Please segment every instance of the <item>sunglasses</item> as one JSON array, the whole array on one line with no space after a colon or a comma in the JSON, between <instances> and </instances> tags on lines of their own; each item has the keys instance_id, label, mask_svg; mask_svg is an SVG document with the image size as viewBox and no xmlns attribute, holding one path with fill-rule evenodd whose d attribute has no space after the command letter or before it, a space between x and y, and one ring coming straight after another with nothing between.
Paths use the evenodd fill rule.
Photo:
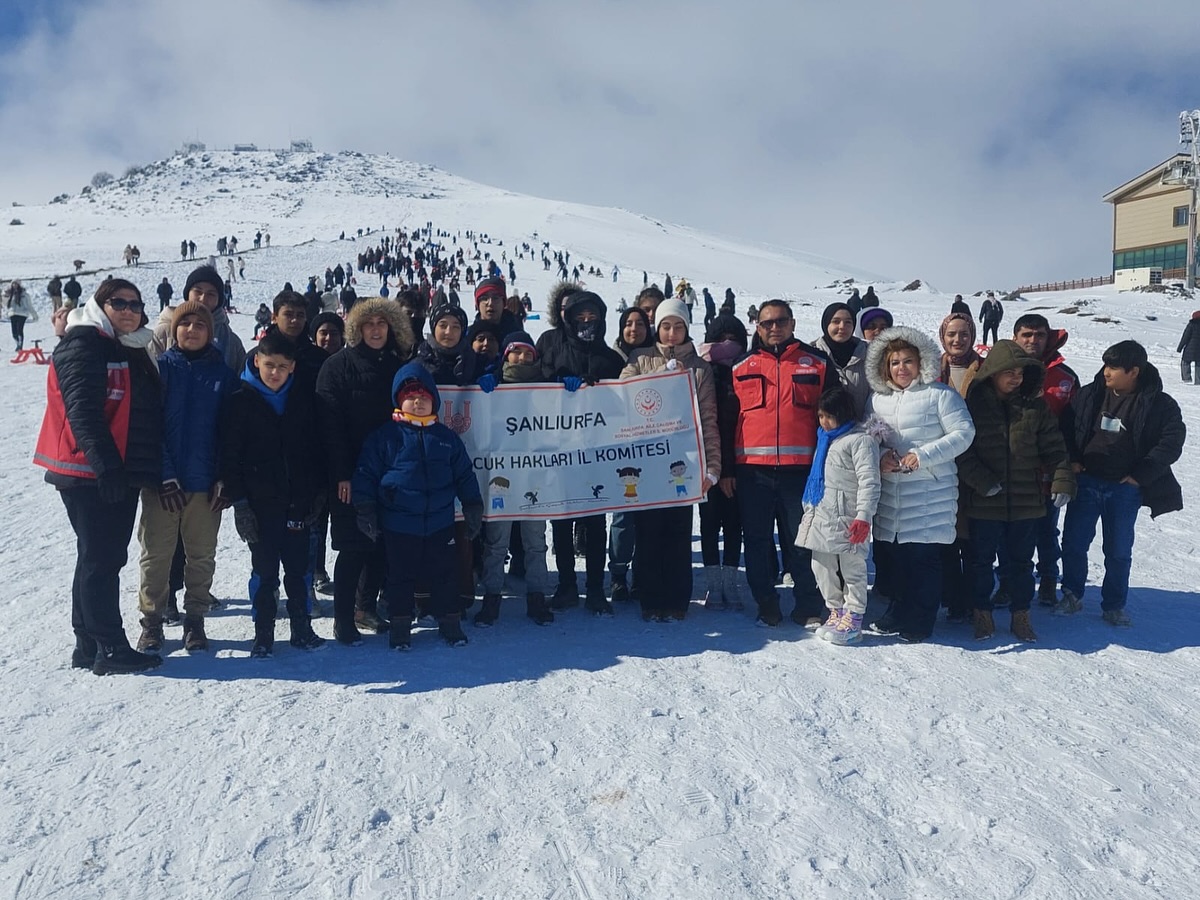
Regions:
<instances>
[{"instance_id":1,"label":"sunglasses","mask_svg":"<svg viewBox=\"0 0 1200 900\"><path fill-rule=\"evenodd\" d=\"M764 320L762 319L758 320L757 325L765 330L769 330L773 328L784 328L792 320L788 317L769 319Z\"/></svg>"},{"instance_id":2,"label":"sunglasses","mask_svg":"<svg viewBox=\"0 0 1200 900\"><path fill-rule=\"evenodd\" d=\"M141 300L128 300L121 298L112 298L106 301L106 305L117 311L121 311L130 310L137 313L143 313L146 304Z\"/></svg>"}]
</instances>

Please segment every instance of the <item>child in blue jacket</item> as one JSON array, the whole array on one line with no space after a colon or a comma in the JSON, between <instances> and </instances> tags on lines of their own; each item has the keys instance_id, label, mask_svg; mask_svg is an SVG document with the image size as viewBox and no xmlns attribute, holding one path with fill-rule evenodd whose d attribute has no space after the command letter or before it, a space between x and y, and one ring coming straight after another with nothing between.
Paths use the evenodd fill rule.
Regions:
<instances>
[{"instance_id":1,"label":"child in blue jacket","mask_svg":"<svg viewBox=\"0 0 1200 900\"><path fill-rule=\"evenodd\" d=\"M356 509L359 528L372 540L381 532L388 557L388 577L384 592L391 615L390 646L394 649L408 649L414 608L414 593L417 574L433 588L427 610L438 619L441 637L454 647L467 644L461 625L461 606L455 598L454 501L460 499L469 538L474 539L482 529L482 497L466 449L458 435L437 420L441 400L432 376L419 361L402 366L393 380L392 393L396 405L392 421L381 426L366 438L351 484L352 502Z\"/></svg>"}]
</instances>

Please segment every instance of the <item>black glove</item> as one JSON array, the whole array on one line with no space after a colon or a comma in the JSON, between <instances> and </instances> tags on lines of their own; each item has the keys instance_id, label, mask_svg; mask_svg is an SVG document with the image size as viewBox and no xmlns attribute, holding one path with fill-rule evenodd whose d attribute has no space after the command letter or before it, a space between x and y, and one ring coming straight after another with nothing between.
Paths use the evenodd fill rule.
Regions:
<instances>
[{"instance_id":1,"label":"black glove","mask_svg":"<svg viewBox=\"0 0 1200 900\"><path fill-rule=\"evenodd\" d=\"M373 543L378 539L379 530L375 506L361 506L356 508L357 513L356 524L360 532L364 535Z\"/></svg>"},{"instance_id":2,"label":"black glove","mask_svg":"<svg viewBox=\"0 0 1200 900\"><path fill-rule=\"evenodd\" d=\"M463 516L468 538L473 540L481 533L483 522L483 508L482 504L475 504L463 507Z\"/></svg>"},{"instance_id":3,"label":"black glove","mask_svg":"<svg viewBox=\"0 0 1200 900\"><path fill-rule=\"evenodd\" d=\"M234 517L235 527L240 537L248 544L253 544L259 542L259 534L257 518L247 502L239 502L234 505Z\"/></svg>"},{"instance_id":4,"label":"black glove","mask_svg":"<svg viewBox=\"0 0 1200 900\"><path fill-rule=\"evenodd\" d=\"M130 490L129 480L123 468L100 475L97 479L97 487L101 501L110 504L124 501L128 498Z\"/></svg>"},{"instance_id":5,"label":"black glove","mask_svg":"<svg viewBox=\"0 0 1200 900\"><path fill-rule=\"evenodd\" d=\"M179 513L183 511L187 501L186 495L178 481L170 480L161 485L158 492L160 504L163 510L169 513Z\"/></svg>"}]
</instances>

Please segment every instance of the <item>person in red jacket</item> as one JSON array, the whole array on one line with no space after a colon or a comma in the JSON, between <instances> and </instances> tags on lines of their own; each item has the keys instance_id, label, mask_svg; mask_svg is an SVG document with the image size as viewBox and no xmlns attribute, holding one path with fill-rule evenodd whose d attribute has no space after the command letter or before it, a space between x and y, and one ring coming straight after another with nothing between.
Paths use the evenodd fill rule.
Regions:
<instances>
[{"instance_id":1,"label":"person in red jacket","mask_svg":"<svg viewBox=\"0 0 1200 900\"><path fill-rule=\"evenodd\" d=\"M778 519L786 569L792 576L795 605L790 617L798 624L815 628L824 620L825 607L811 568L811 552L793 545L803 511L802 499L816 447L818 399L825 390L838 383L824 354L794 338L795 321L788 303L774 298L761 305L750 353L732 367L738 414L734 442L736 469L735 487L742 518L747 580L758 607L758 623L772 628L782 622L779 596L775 588L776 567L774 529Z\"/></svg>"}]
</instances>

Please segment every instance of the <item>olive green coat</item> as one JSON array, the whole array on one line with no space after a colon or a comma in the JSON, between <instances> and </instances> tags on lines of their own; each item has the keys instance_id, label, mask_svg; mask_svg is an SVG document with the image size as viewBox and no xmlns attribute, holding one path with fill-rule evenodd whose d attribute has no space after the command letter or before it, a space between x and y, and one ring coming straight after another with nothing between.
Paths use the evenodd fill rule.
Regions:
<instances>
[{"instance_id":1,"label":"olive green coat","mask_svg":"<svg viewBox=\"0 0 1200 900\"><path fill-rule=\"evenodd\" d=\"M1052 473L1049 489L1051 494L1062 493L1075 496L1076 484L1058 422L1041 397L1044 369L1040 361L1028 355L1013 341L1001 340L993 347L970 385L966 401L977 431L972 445L957 459L963 510L968 517L996 521L1011 521L1039 518L1046 514L1043 473ZM1021 386L1005 399L997 393L992 376L1015 367L1025 370ZM997 484L1002 488L991 498L985 495Z\"/></svg>"}]
</instances>

